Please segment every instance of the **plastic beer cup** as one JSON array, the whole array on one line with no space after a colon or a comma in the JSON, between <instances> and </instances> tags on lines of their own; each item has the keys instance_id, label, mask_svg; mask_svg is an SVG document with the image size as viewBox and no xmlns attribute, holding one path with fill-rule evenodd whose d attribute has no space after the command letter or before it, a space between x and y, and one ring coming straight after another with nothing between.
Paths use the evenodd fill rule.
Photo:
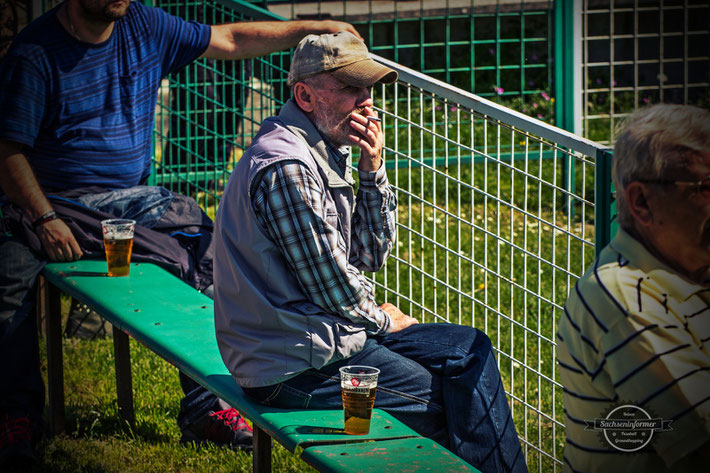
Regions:
<instances>
[{"instance_id":1,"label":"plastic beer cup","mask_svg":"<svg viewBox=\"0 0 710 473\"><path fill-rule=\"evenodd\" d=\"M346 434L357 435L364 435L369 433L371 417L376 394L378 374L380 370L372 367L352 365L340 368L341 384L341 390L344 413L344 430Z\"/></svg>"},{"instance_id":2,"label":"plastic beer cup","mask_svg":"<svg viewBox=\"0 0 710 473\"><path fill-rule=\"evenodd\" d=\"M135 221L127 219L109 219L101 222L102 226L104 243L108 269L108 275L112 277L129 276L131 254L132 250L135 225Z\"/></svg>"}]
</instances>

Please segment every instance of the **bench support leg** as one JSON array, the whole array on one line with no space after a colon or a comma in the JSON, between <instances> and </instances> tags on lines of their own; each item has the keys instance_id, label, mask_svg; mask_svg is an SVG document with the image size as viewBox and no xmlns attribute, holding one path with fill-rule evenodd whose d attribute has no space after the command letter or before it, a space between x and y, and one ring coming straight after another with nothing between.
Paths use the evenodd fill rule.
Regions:
<instances>
[{"instance_id":1,"label":"bench support leg","mask_svg":"<svg viewBox=\"0 0 710 473\"><path fill-rule=\"evenodd\" d=\"M135 427L135 418L133 402L131 366L130 361L130 351L128 334L114 326L113 333L117 395L119 416L133 428Z\"/></svg>"},{"instance_id":2,"label":"bench support leg","mask_svg":"<svg viewBox=\"0 0 710 473\"><path fill-rule=\"evenodd\" d=\"M266 473L271 472L271 448L272 444L271 437L263 430L255 424L253 426L253 473Z\"/></svg>"},{"instance_id":3,"label":"bench support leg","mask_svg":"<svg viewBox=\"0 0 710 473\"><path fill-rule=\"evenodd\" d=\"M61 316L61 292L52 284L46 282L45 287L47 291L48 309L45 320L46 327L48 376L49 416L50 435L62 434L65 430L64 393L63 378L63 362Z\"/></svg>"}]
</instances>

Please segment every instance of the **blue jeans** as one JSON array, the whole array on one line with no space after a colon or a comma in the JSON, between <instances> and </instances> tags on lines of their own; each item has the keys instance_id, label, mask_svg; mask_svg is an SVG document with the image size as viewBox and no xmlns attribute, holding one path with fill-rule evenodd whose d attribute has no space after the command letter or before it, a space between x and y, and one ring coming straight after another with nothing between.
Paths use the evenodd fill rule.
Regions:
<instances>
[{"instance_id":1,"label":"blue jeans","mask_svg":"<svg viewBox=\"0 0 710 473\"><path fill-rule=\"evenodd\" d=\"M0 234L0 413L28 414L34 425L40 426L45 399L44 383L41 376L37 327L34 315L35 293L34 286L39 273L45 265L45 260L34 253L22 242L17 239Z\"/></svg>"},{"instance_id":2,"label":"blue jeans","mask_svg":"<svg viewBox=\"0 0 710 473\"><path fill-rule=\"evenodd\" d=\"M312 369L279 384L265 387L243 389L246 393L265 405L284 408L341 409L339 368L348 364L373 366L380 369L375 407L383 409L419 433L438 442L472 465L484 472L526 472L527 468L502 384L489 338L477 329L449 324L417 324L396 333L368 339L362 351L346 360L333 363L319 370Z\"/></svg>"}]
</instances>

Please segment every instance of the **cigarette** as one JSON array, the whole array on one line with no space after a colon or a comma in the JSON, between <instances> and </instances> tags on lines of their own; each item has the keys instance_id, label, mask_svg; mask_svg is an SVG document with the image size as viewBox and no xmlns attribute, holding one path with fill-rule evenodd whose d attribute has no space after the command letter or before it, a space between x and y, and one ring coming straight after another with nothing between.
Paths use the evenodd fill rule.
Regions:
<instances>
[{"instance_id":1,"label":"cigarette","mask_svg":"<svg viewBox=\"0 0 710 473\"><path fill-rule=\"evenodd\" d=\"M381 122L381 119L377 117L371 116L367 116L367 119L373 121L377 122Z\"/></svg>"}]
</instances>

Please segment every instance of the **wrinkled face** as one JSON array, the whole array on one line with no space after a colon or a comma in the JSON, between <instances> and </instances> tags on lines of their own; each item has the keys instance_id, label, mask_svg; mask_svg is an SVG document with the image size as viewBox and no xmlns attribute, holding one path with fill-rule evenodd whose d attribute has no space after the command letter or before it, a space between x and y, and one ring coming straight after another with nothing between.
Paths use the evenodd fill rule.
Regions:
<instances>
[{"instance_id":1,"label":"wrinkled face","mask_svg":"<svg viewBox=\"0 0 710 473\"><path fill-rule=\"evenodd\" d=\"M79 5L83 15L92 20L106 22L111 22L122 18L127 12L130 4L130 0L78 0Z\"/></svg>"},{"instance_id":2,"label":"wrinkled face","mask_svg":"<svg viewBox=\"0 0 710 473\"><path fill-rule=\"evenodd\" d=\"M354 132L350 125L350 113L355 112L361 113L368 107L372 107L371 88L360 88L347 85L328 74L322 74L316 82L317 90L315 97L315 106L313 112L313 120L316 127L331 143L338 147L349 144L354 144L348 136Z\"/></svg>"},{"instance_id":3,"label":"wrinkled face","mask_svg":"<svg viewBox=\"0 0 710 473\"><path fill-rule=\"evenodd\" d=\"M687 276L697 281L703 281L710 266L710 179L704 181L710 174L710 153L698 154L686 155L664 173L663 179L667 181L678 181L672 183L652 184L651 189L656 191L649 194L648 201L653 217L648 238L663 260ZM695 185L700 182L704 184Z\"/></svg>"}]
</instances>

